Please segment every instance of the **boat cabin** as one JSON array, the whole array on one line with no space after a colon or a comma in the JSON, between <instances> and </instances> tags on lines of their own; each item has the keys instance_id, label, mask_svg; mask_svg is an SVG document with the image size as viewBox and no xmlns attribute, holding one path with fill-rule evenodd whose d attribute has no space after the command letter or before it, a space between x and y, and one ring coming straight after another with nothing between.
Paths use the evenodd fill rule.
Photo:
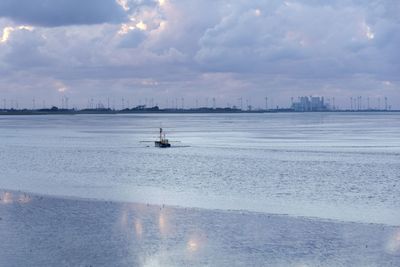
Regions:
<instances>
[{"instance_id":1,"label":"boat cabin","mask_svg":"<svg viewBox=\"0 0 400 267\"><path fill-rule=\"evenodd\" d=\"M164 134L162 128L160 128L160 132L159 139L158 141L155 141L155 146L157 147L164 148L171 147L171 145L168 140L168 139L165 138L165 132Z\"/></svg>"}]
</instances>

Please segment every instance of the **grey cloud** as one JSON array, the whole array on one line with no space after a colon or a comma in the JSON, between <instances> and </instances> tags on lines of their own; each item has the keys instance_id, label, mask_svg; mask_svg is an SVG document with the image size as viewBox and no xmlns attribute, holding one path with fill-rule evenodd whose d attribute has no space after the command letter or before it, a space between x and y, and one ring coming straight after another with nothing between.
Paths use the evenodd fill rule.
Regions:
<instances>
[{"instance_id":1,"label":"grey cloud","mask_svg":"<svg viewBox=\"0 0 400 267\"><path fill-rule=\"evenodd\" d=\"M166 0L173 3L173 8L168 8L168 11L162 15L162 19L167 22L167 27L157 36L156 40L151 40L148 42L146 47L151 50L157 52L162 52L171 48L181 51L190 56L196 53L199 47L198 46L199 39L207 29L214 26L219 20L223 9L226 4L222 1L176 1Z\"/></svg>"},{"instance_id":2,"label":"grey cloud","mask_svg":"<svg viewBox=\"0 0 400 267\"><path fill-rule=\"evenodd\" d=\"M134 48L139 46L146 38L147 37L147 33L143 31L137 29L130 31L122 40L119 46L123 48L127 48L131 47Z\"/></svg>"},{"instance_id":3,"label":"grey cloud","mask_svg":"<svg viewBox=\"0 0 400 267\"><path fill-rule=\"evenodd\" d=\"M83 1L79 0L2 0L0 3L0 17L5 17L19 23L24 23L34 25L50 27L70 25L107 23L118 23L126 19L126 15L121 6L117 4L115 0L87 0Z\"/></svg>"},{"instance_id":4,"label":"grey cloud","mask_svg":"<svg viewBox=\"0 0 400 267\"><path fill-rule=\"evenodd\" d=\"M339 5L330 5L329 2L342 2L340 1L329 1L322 5L312 5L301 3L305 1L275 4L271 5L262 1L257 1L238 6L223 17L218 24L206 31L199 41L200 47L195 58L203 70L245 73L263 73L287 75L295 77L314 78L325 78L331 76L349 76L362 73L380 73L380 69L385 67L388 63L385 55L393 56L393 51L378 48L378 41L386 44L393 36L381 39L378 32L386 32L381 28L399 27L395 25L378 27L374 24L367 25L369 16L368 7L348 5L344 8ZM374 35L374 39L369 39L366 35L367 27Z\"/></svg>"},{"instance_id":5,"label":"grey cloud","mask_svg":"<svg viewBox=\"0 0 400 267\"><path fill-rule=\"evenodd\" d=\"M275 99L276 104L292 96L315 94L337 94L347 99L351 95L374 94L400 95L397 89L400 70L400 54L398 50L400 42L400 21L395 12L400 2L396 1L329 0L325 1L310 0L266 1L257 0L217 1L207 0L201 1L167 0L165 6L161 7L153 0L130 0L128 13L136 19L125 23L133 26L129 31L118 34L121 30L121 25L108 23L91 26L80 25L68 27L37 27L34 31L15 30L11 34L8 42L0 44L0 72L11 73L14 78L13 87L27 87L26 72L39 84L49 80L59 80L70 86L75 99L91 97L98 95L119 97L129 95L145 98L160 95L167 97L226 97L230 102L240 96L257 99L267 96ZM73 0L63 5L84 5L83 8L99 14L95 9L88 8L89 4L105 6L102 1L87 1L83 3ZM122 21L126 13L113 1L108 1L109 5L122 14L102 21ZM36 20L36 25L60 25L59 21L45 16L42 21ZM70 11L65 15L70 24L79 24L76 17L78 13ZM146 31L141 31L135 26L140 20L147 25ZM0 84L7 88L6 75L1 75ZM373 34L374 39L366 37L367 25ZM0 8L11 1L7 0L0 3ZM33 6L27 1L15 1L21 3ZM50 5L52 1L31 1L46 3ZM142 80L155 82L141 84ZM160 29L161 22L166 22Z\"/></svg>"},{"instance_id":6,"label":"grey cloud","mask_svg":"<svg viewBox=\"0 0 400 267\"><path fill-rule=\"evenodd\" d=\"M35 32L28 31L23 29L13 32L12 36L9 40L6 48L2 58L3 63L6 64L7 68L13 70L19 70L37 68L47 68L54 64L54 60L41 49L45 46L45 41L42 36Z\"/></svg>"}]
</instances>

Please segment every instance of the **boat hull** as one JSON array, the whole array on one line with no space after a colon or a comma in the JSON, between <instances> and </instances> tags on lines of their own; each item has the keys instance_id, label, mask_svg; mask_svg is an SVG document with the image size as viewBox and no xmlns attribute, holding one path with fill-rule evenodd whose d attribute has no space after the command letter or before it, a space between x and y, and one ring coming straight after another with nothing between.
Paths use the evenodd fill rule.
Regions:
<instances>
[{"instance_id":1,"label":"boat hull","mask_svg":"<svg viewBox=\"0 0 400 267\"><path fill-rule=\"evenodd\" d=\"M166 148L167 148L172 146L168 143L164 143L159 141L155 141L155 147Z\"/></svg>"}]
</instances>

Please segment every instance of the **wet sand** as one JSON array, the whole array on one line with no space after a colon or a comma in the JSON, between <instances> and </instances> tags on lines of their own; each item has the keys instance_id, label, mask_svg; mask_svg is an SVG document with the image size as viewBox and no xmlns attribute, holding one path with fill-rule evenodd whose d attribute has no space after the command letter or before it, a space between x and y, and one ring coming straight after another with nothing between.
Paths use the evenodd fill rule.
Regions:
<instances>
[{"instance_id":1,"label":"wet sand","mask_svg":"<svg viewBox=\"0 0 400 267\"><path fill-rule=\"evenodd\" d=\"M195 209L188 209L176 207L88 200L34 195L21 192L0 190L0 266L400 266L400 227L377 224L353 223L259 213Z\"/></svg>"}]
</instances>

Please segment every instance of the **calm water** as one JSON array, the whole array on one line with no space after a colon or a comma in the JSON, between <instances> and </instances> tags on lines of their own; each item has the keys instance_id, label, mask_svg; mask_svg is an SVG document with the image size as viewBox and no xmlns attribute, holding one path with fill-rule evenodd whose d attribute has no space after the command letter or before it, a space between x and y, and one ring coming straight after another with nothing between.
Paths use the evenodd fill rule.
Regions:
<instances>
[{"instance_id":1,"label":"calm water","mask_svg":"<svg viewBox=\"0 0 400 267\"><path fill-rule=\"evenodd\" d=\"M371 267L400 267L400 227L377 224L367 224L330 221L309 218L238 211L234 212L138 204L67 199L0 190L0 265L5 267L82 266L132 266L155 267L203 266L232 267L238 266L317 267L346 267L350 266Z\"/></svg>"},{"instance_id":2,"label":"calm water","mask_svg":"<svg viewBox=\"0 0 400 267\"><path fill-rule=\"evenodd\" d=\"M260 114L136 115L16 116L0 116L0 188L46 194L183 206L213 209L236 209L349 221L372 222L400 225L400 114L392 113L367 114L359 113L345 114L312 113L308 114ZM159 125L164 126L168 139L178 141L172 149L156 149L152 143L140 142L156 140Z\"/></svg>"}]
</instances>

